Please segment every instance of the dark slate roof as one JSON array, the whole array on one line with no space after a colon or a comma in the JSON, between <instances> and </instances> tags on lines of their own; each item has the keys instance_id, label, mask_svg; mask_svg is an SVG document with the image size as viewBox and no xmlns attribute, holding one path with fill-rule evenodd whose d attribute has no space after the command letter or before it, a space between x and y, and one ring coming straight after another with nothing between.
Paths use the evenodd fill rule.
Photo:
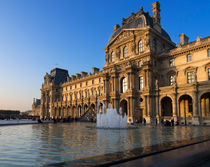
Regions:
<instances>
[{"instance_id":1,"label":"dark slate roof","mask_svg":"<svg viewBox=\"0 0 210 167\"><path fill-rule=\"evenodd\" d=\"M54 68L56 69L51 70L51 77L55 85L58 85L67 81L67 77L70 76L68 74L68 70L58 68Z\"/></svg>"}]
</instances>

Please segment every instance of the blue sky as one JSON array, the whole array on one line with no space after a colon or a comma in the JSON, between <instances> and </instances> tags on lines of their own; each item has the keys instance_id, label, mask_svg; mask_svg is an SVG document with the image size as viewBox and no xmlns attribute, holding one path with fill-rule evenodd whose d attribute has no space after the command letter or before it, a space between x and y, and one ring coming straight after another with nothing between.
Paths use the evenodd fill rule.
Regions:
<instances>
[{"instance_id":1,"label":"blue sky","mask_svg":"<svg viewBox=\"0 0 210 167\"><path fill-rule=\"evenodd\" d=\"M45 73L56 67L67 69L71 75L81 71L85 71L90 72L93 66L103 68L105 62L104 55L104 49L113 30L113 26L121 23L123 17L128 18L132 12L137 12L141 6L152 15L151 11L153 0L108 0L104 1L100 0L0 0L0 109L17 109L22 111L30 109L34 97L40 98L40 89ZM179 43L179 34L184 33L190 37L190 41L196 40L197 36L205 37L210 36L209 26L210 28L210 10L209 12L210 0L204 0L199 1L193 0L178 0L174 1L166 0L160 0L161 8L161 23L164 29L168 32L175 43Z\"/></svg>"}]
</instances>

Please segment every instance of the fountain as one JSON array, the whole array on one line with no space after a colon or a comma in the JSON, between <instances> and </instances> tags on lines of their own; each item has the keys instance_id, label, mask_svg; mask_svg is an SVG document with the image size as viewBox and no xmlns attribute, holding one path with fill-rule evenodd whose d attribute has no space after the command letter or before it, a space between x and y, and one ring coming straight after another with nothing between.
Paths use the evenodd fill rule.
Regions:
<instances>
[{"instance_id":1,"label":"fountain","mask_svg":"<svg viewBox=\"0 0 210 167\"><path fill-rule=\"evenodd\" d=\"M119 113L118 114L117 110L112 108L111 104L108 105L108 108L105 113L105 106L103 103L102 111L100 111L100 102L98 99L97 104L98 110L97 114L96 125L97 128L104 128L119 129L123 129L128 128L127 121L127 115L123 115L122 112L122 108L119 109Z\"/></svg>"}]
</instances>

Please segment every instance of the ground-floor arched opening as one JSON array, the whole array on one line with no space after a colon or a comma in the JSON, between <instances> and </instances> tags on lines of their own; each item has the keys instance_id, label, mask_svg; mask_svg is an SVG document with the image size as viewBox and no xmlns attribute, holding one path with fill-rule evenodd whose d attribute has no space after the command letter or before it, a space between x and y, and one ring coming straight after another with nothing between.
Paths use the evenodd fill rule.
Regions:
<instances>
[{"instance_id":1,"label":"ground-floor arched opening","mask_svg":"<svg viewBox=\"0 0 210 167\"><path fill-rule=\"evenodd\" d=\"M124 115L128 115L128 110L127 101L126 100L122 100L120 103L120 106L122 110L122 114Z\"/></svg>"},{"instance_id":2,"label":"ground-floor arched opening","mask_svg":"<svg viewBox=\"0 0 210 167\"><path fill-rule=\"evenodd\" d=\"M161 115L164 120L170 120L173 115L172 100L170 97L164 97L161 101Z\"/></svg>"},{"instance_id":3,"label":"ground-floor arched opening","mask_svg":"<svg viewBox=\"0 0 210 167\"><path fill-rule=\"evenodd\" d=\"M208 93L204 93L201 97L200 101L201 107L200 105L201 109L201 116L204 117L210 117L210 92L206 92Z\"/></svg>"},{"instance_id":4,"label":"ground-floor arched opening","mask_svg":"<svg viewBox=\"0 0 210 167\"><path fill-rule=\"evenodd\" d=\"M90 109L93 111L95 111L95 104L92 103Z\"/></svg>"},{"instance_id":5,"label":"ground-floor arched opening","mask_svg":"<svg viewBox=\"0 0 210 167\"><path fill-rule=\"evenodd\" d=\"M88 105L86 103L84 106L84 112L85 114L88 110Z\"/></svg>"},{"instance_id":6,"label":"ground-floor arched opening","mask_svg":"<svg viewBox=\"0 0 210 167\"><path fill-rule=\"evenodd\" d=\"M78 117L81 117L82 112L82 108L80 104L78 107Z\"/></svg>"},{"instance_id":7,"label":"ground-floor arched opening","mask_svg":"<svg viewBox=\"0 0 210 167\"><path fill-rule=\"evenodd\" d=\"M180 97L179 100L179 115L181 119L184 119L184 124L188 124L189 121L191 121L193 114L193 109L192 98L188 95L184 95Z\"/></svg>"},{"instance_id":8,"label":"ground-floor arched opening","mask_svg":"<svg viewBox=\"0 0 210 167\"><path fill-rule=\"evenodd\" d=\"M62 112L60 107L59 106L58 114L58 118L61 118L61 112Z\"/></svg>"},{"instance_id":9,"label":"ground-floor arched opening","mask_svg":"<svg viewBox=\"0 0 210 167\"><path fill-rule=\"evenodd\" d=\"M77 107L73 106L72 111L72 118L76 118L76 108Z\"/></svg>"},{"instance_id":10,"label":"ground-floor arched opening","mask_svg":"<svg viewBox=\"0 0 210 167\"><path fill-rule=\"evenodd\" d=\"M96 112L101 112L99 113L103 112L103 104L101 102L99 106L99 111Z\"/></svg>"},{"instance_id":11,"label":"ground-floor arched opening","mask_svg":"<svg viewBox=\"0 0 210 167\"><path fill-rule=\"evenodd\" d=\"M68 117L71 117L71 108L69 107L67 108L68 112Z\"/></svg>"}]
</instances>

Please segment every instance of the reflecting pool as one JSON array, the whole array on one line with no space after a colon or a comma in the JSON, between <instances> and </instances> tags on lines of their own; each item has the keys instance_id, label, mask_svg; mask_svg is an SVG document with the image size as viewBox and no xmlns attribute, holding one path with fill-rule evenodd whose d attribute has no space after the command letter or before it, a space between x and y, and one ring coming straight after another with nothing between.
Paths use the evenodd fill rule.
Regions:
<instances>
[{"instance_id":1,"label":"reflecting pool","mask_svg":"<svg viewBox=\"0 0 210 167\"><path fill-rule=\"evenodd\" d=\"M210 135L210 127L186 127L182 126L174 127L150 126L141 126L135 129L120 130L87 128L96 124L91 123L78 123L43 124L12 126L4 126L0 127L0 166L40 166L65 162L70 162L90 157L102 156L102 155L119 152L123 152L127 150L132 150L138 148L143 148L149 146L176 141L181 141L202 136Z\"/></svg>"}]
</instances>

